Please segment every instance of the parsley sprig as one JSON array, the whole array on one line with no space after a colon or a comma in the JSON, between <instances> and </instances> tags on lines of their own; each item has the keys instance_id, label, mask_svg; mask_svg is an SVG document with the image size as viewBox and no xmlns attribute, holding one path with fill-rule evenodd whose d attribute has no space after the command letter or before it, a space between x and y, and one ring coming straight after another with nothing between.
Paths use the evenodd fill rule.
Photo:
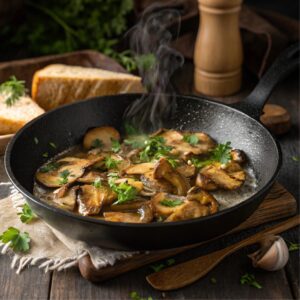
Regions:
<instances>
[{"instance_id":1,"label":"parsley sprig","mask_svg":"<svg viewBox=\"0 0 300 300\"><path fill-rule=\"evenodd\" d=\"M109 156L105 158L105 165L107 169L115 169L119 166L118 165L121 161L114 159L110 156Z\"/></svg>"},{"instance_id":2,"label":"parsley sprig","mask_svg":"<svg viewBox=\"0 0 300 300\"><path fill-rule=\"evenodd\" d=\"M161 201L160 200L160 204L167 207L175 207L180 205L183 204L184 201L179 199L165 199Z\"/></svg>"},{"instance_id":3,"label":"parsley sprig","mask_svg":"<svg viewBox=\"0 0 300 300\"><path fill-rule=\"evenodd\" d=\"M30 206L26 203L25 203L22 208L22 212L18 213L19 216L20 214L20 219L22 223L29 223L33 220L37 218L37 217L33 212Z\"/></svg>"},{"instance_id":4,"label":"parsley sprig","mask_svg":"<svg viewBox=\"0 0 300 300\"><path fill-rule=\"evenodd\" d=\"M1 240L4 244L11 242L10 246L14 251L21 252L27 252L30 248L30 238L28 233L27 232L21 233L18 229L13 227L10 227L0 235L0 242Z\"/></svg>"},{"instance_id":5,"label":"parsley sprig","mask_svg":"<svg viewBox=\"0 0 300 300\"><path fill-rule=\"evenodd\" d=\"M70 175L71 174L69 170L65 169L67 170L65 170L61 172L60 171L59 178L60 176L59 180L59 184L63 185L68 183L68 178Z\"/></svg>"},{"instance_id":6,"label":"parsley sprig","mask_svg":"<svg viewBox=\"0 0 300 300\"><path fill-rule=\"evenodd\" d=\"M118 153L121 149L121 145L118 140L112 139L111 142L112 146L111 148L114 153Z\"/></svg>"},{"instance_id":7,"label":"parsley sprig","mask_svg":"<svg viewBox=\"0 0 300 300\"><path fill-rule=\"evenodd\" d=\"M15 104L21 97L25 95L26 91L25 85L25 81L19 80L14 76L11 76L8 81L5 82L0 85L0 93L4 94L6 96L5 101L5 102L7 106L11 106Z\"/></svg>"},{"instance_id":8,"label":"parsley sprig","mask_svg":"<svg viewBox=\"0 0 300 300\"><path fill-rule=\"evenodd\" d=\"M263 288L262 287L256 280L254 275L252 274L247 273L242 276L241 275L240 282L243 286L244 285L246 284L256 288L259 289Z\"/></svg>"},{"instance_id":9,"label":"parsley sprig","mask_svg":"<svg viewBox=\"0 0 300 300\"><path fill-rule=\"evenodd\" d=\"M196 145L199 143L199 137L198 139L197 135L193 134L186 134L185 136L184 134L183 141L184 141L190 144L191 145L195 146Z\"/></svg>"},{"instance_id":10,"label":"parsley sprig","mask_svg":"<svg viewBox=\"0 0 300 300\"><path fill-rule=\"evenodd\" d=\"M232 158L230 153L232 148L231 145L230 147L231 142L227 142L224 144L218 144L216 148L211 152L211 154L208 159L203 160L196 158L191 158L191 161L194 166L198 168L201 168L215 162L220 162L218 163L224 164L228 163Z\"/></svg>"},{"instance_id":11,"label":"parsley sprig","mask_svg":"<svg viewBox=\"0 0 300 300\"><path fill-rule=\"evenodd\" d=\"M56 162L51 162L41 167L40 170L41 173L45 173L57 170L59 168L60 164Z\"/></svg>"}]
</instances>

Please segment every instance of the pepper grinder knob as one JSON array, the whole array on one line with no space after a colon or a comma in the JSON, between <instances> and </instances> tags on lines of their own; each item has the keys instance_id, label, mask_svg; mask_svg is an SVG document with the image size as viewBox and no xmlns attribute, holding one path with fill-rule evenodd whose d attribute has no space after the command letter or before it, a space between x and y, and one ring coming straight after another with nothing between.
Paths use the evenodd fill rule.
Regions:
<instances>
[{"instance_id":1,"label":"pepper grinder knob","mask_svg":"<svg viewBox=\"0 0 300 300\"><path fill-rule=\"evenodd\" d=\"M194 75L195 89L198 92L210 96L223 96L230 95L238 91L241 86L243 53L239 25L239 17L242 0L198 0L199 5L200 17L199 29L196 41L194 56L195 71Z\"/></svg>"}]
</instances>

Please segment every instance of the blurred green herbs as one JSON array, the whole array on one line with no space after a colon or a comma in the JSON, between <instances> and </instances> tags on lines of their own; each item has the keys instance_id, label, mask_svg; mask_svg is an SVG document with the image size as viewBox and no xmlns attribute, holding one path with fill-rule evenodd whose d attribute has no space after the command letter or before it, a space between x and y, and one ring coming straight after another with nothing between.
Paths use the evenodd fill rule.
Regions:
<instances>
[{"instance_id":1,"label":"blurred green herbs","mask_svg":"<svg viewBox=\"0 0 300 300\"><path fill-rule=\"evenodd\" d=\"M33 1L25 0L25 14L21 24L7 25L0 29L1 48L9 51L15 47L23 47L29 52L28 55L43 55L68 52L83 49L95 49L117 60L130 71L136 69L137 65L136 61L128 50L120 53L114 49L120 39L127 29L127 14L133 10L133 0L53 0L49 1L45 0L39 0Z\"/></svg>"}]
</instances>

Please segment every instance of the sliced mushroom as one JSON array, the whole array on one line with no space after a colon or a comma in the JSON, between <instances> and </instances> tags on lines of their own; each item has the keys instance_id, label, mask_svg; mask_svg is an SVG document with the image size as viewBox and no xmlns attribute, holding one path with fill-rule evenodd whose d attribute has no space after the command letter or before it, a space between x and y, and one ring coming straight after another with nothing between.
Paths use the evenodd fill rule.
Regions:
<instances>
[{"instance_id":1,"label":"sliced mushroom","mask_svg":"<svg viewBox=\"0 0 300 300\"><path fill-rule=\"evenodd\" d=\"M112 141L115 140L119 141L120 139L120 135L118 131L114 128L106 126L102 127L94 128L90 130L85 134L83 142L84 149L100 148L105 151L110 151L112 146Z\"/></svg>"},{"instance_id":2,"label":"sliced mushroom","mask_svg":"<svg viewBox=\"0 0 300 300\"><path fill-rule=\"evenodd\" d=\"M215 146L215 142L206 134L202 132L184 132L182 133L175 130L166 130L158 135L163 137L166 141L166 145L173 147L172 154L181 154L185 156L192 154L198 155L201 154L205 154L212 150ZM196 135L199 141L196 145L192 145L185 141L184 140L184 134L191 134Z\"/></svg>"},{"instance_id":3,"label":"sliced mushroom","mask_svg":"<svg viewBox=\"0 0 300 300\"><path fill-rule=\"evenodd\" d=\"M139 209L140 208L150 201L149 200L139 199L138 200L134 200L120 204L113 204L104 208L105 211L124 212L126 212Z\"/></svg>"},{"instance_id":4,"label":"sliced mushroom","mask_svg":"<svg viewBox=\"0 0 300 300\"><path fill-rule=\"evenodd\" d=\"M57 204L58 206L62 208L70 211L74 211L76 204L77 189L80 187L76 186L68 190L64 194L62 197L60 197L60 193L56 193L54 192L53 202Z\"/></svg>"},{"instance_id":5,"label":"sliced mushroom","mask_svg":"<svg viewBox=\"0 0 300 300\"><path fill-rule=\"evenodd\" d=\"M212 191L217 189L218 188L216 184L205 176L203 174L199 173L198 172L195 183L196 185L197 186L205 190Z\"/></svg>"},{"instance_id":6,"label":"sliced mushroom","mask_svg":"<svg viewBox=\"0 0 300 300\"><path fill-rule=\"evenodd\" d=\"M116 161L117 163L116 168L108 168L111 169L116 169L121 172L125 170L129 167L131 163L130 162L127 158L123 158L121 155L115 154L110 154L106 156L106 159L111 159Z\"/></svg>"},{"instance_id":7,"label":"sliced mushroom","mask_svg":"<svg viewBox=\"0 0 300 300\"><path fill-rule=\"evenodd\" d=\"M182 176L187 177L191 177L195 175L196 168L194 167L196 166L185 164L187 163L184 163L180 165L176 168L176 171L182 175Z\"/></svg>"},{"instance_id":8,"label":"sliced mushroom","mask_svg":"<svg viewBox=\"0 0 300 300\"><path fill-rule=\"evenodd\" d=\"M230 153L233 161L239 163L244 163L246 160L246 155L244 151L237 149L232 149Z\"/></svg>"},{"instance_id":9,"label":"sliced mushroom","mask_svg":"<svg viewBox=\"0 0 300 300\"><path fill-rule=\"evenodd\" d=\"M99 179L104 179L104 175L99 172L95 171L87 171L83 176L77 179L77 182L84 183L92 183Z\"/></svg>"},{"instance_id":10,"label":"sliced mushroom","mask_svg":"<svg viewBox=\"0 0 300 300\"><path fill-rule=\"evenodd\" d=\"M187 200L192 201L197 201L202 205L208 207L209 210L209 214L212 214L217 212L219 208L219 205L217 201L212 195L198 187L193 186L188 192L187 196Z\"/></svg>"},{"instance_id":11,"label":"sliced mushroom","mask_svg":"<svg viewBox=\"0 0 300 300\"><path fill-rule=\"evenodd\" d=\"M237 163L232 161L230 162L223 167L225 168L223 168L229 176L237 180L244 182L246 178L246 174L242 167Z\"/></svg>"},{"instance_id":12,"label":"sliced mushroom","mask_svg":"<svg viewBox=\"0 0 300 300\"><path fill-rule=\"evenodd\" d=\"M185 220L202 217L205 216L209 215L209 208L206 206L200 204L195 201L186 201L183 205L176 207L174 211L165 221L166 222L171 222Z\"/></svg>"},{"instance_id":13,"label":"sliced mushroom","mask_svg":"<svg viewBox=\"0 0 300 300\"><path fill-rule=\"evenodd\" d=\"M178 172L172 168L171 164L164 158L160 158L158 162L156 163L154 171L154 178L157 179L164 179L169 182L174 186L176 190L175 194L181 196L186 195L187 192L190 187L190 185L187 179Z\"/></svg>"},{"instance_id":14,"label":"sliced mushroom","mask_svg":"<svg viewBox=\"0 0 300 300\"><path fill-rule=\"evenodd\" d=\"M107 205L112 203L113 201L117 199L117 195L107 187L106 186L102 186L98 188L95 187L91 185L84 185L80 187L78 195L77 200L79 206L78 210L80 214L85 215L95 215L99 213L103 205Z\"/></svg>"},{"instance_id":15,"label":"sliced mushroom","mask_svg":"<svg viewBox=\"0 0 300 300\"><path fill-rule=\"evenodd\" d=\"M143 205L136 213L128 212L104 212L104 217L106 221L116 222L135 223L149 223L152 221L153 217L153 213L151 207L148 205Z\"/></svg>"},{"instance_id":16,"label":"sliced mushroom","mask_svg":"<svg viewBox=\"0 0 300 300\"><path fill-rule=\"evenodd\" d=\"M151 202L154 213L156 217L164 217L164 218L168 217L174 212L176 207L179 206L183 205L185 202L185 197L182 197L173 195L166 193L159 193L152 197ZM165 201L177 201L177 205L175 206L169 206L163 205L164 200Z\"/></svg>"},{"instance_id":17,"label":"sliced mushroom","mask_svg":"<svg viewBox=\"0 0 300 300\"><path fill-rule=\"evenodd\" d=\"M142 163L133 165L129 167L125 170L126 173L130 175L137 174L144 174L154 170L155 163L150 162L148 163Z\"/></svg>"},{"instance_id":18,"label":"sliced mushroom","mask_svg":"<svg viewBox=\"0 0 300 300\"><path fill-rule=\"evenodd\" d=\"M208 166L201 169L200 173L212 181L218 186L224 189L230 190L234 190L240 187L243 183L243 181L237 180L228 175L225 171L218 167L213 165Z\"/></svg>"},{"instance_id":19,"label":"sliced mushroom","mask_svg":"<svg viewBox=\"0 0 300 300\"><path fill-rule=\"evenodd\" d=\"M146 173L142 175L141 175L140 179L144 185L145 188L147 188L148 192L154 191L155 192L162 192L173 193L174 189L173 185L167 181L163 179L160 179L158 180L154 178L154 171Z\"/></svg>"},{"instance_id":20,"label":"sliced mushroom","mask_svg":"<svg viewBox=\"0 0 300 300\"><path fill-rule=\"evenodd\" d=\"M65 157L65 158L58 160L56 163L58 167L56 169L46 172L43 171L43 165L36 174L36 178L39 182L48 187L53 187L51 188L59 187L65 184L69 184L74 182L84 174L86 168L92 165L103 158L99 157L96 159L90 160L73 157Z\"/></svg>"}]
</instances>

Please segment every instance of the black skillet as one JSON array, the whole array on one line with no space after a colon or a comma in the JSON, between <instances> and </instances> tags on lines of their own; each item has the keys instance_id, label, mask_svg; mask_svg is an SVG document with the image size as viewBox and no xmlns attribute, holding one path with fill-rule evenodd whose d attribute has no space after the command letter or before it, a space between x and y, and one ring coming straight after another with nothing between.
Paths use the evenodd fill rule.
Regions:
<instances>
[{"instance_id":1,"label":"black skillet","mask_svg":"<svg viewBox=\"0 0 300 300\"><path fill-rule=\"evenodd\" d=\"M276 179L281 163L281 154L279 146L266 128L258 121L264 104L276 84L290 73L298 64L298 57L299 45L294 45L286 50L277 60L265 75L251 94L241 103L232 107L209 100L202 97L177 96L178 108L176 118L168 123L165 127L195 131L200 130L206 132L219 142L231 141L234 148L241 149L245 151L256 173L258 180L257 192L251 197L240 204L207 217L178 222L168 223L133 224L108 222L89 217L84 217L50 206L32 195L33 179L37 168L47 160L42 155L47 152L50 157L73 145L81 143L83 136L87 129L108 124L120 130L122 121L122 115L127 106L140 96L129 94L101 97L64 106L47 113L32 121L17 133L7 148L5 159L5 164L8 175L14 185L26 198L28 202L37 215L50 225L72 238L92 244L115 249L160 249L177 247L206 240L225 233L242 222L251 215L262 201ZM58 145L58 149L54 149L49 146L49 142L53 142ZM40 142L36 145L34 141L35 136Z\"/></svg>"}]
</instances>

